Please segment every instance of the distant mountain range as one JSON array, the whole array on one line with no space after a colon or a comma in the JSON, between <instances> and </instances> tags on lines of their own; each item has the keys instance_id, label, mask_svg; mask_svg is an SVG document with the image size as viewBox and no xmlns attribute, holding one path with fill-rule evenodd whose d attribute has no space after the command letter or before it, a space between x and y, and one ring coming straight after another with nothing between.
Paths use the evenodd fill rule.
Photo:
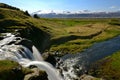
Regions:
<instances>
[{"instance_id":1,"label":"distant mountain range","mask_svg":"<svg viewBox=\"0 0 120 80\"><path fill-rule=\"evenodd\" d=\"M32 15L36 14L40 17L45 18L120 18L120 11L112 12L88 12L90 11L80 12L81 11L77 12L64 11L60 13L54 12L53 11L47 12L38 11L33 13L32 14Z\"/></svg>"}]
</instances>

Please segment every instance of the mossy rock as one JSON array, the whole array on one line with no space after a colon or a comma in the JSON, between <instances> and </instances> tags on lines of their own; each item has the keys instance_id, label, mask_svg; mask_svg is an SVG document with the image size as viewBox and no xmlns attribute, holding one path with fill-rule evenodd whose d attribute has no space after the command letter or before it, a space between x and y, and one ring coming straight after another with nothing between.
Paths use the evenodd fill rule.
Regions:
<instances>
[{"instance_id":1,"label":"mossy rock","mask_svg":"<svg viewBox=\"0 0 120 80\"><path fill-rule=\"evenodd\" d=\"M0 80L23 80L23 79L25 75L26 74L30 72L30 69L26 69L21 67L21 65L20 65L16 62L8 60L0 60Z\"/></svg>"},{"instance_id":2,"label":"mossy rock","mask_svg":"<svg viewBox=\"0 0 120 80\"><path fill-rule=\"evenodd\" d=\"M46 72L38 69L39 68L35 68L31 69L33 72L26 75L24 79L25 80L48 80L47 76L48 76Z\"/></svg>"}]
</instances>

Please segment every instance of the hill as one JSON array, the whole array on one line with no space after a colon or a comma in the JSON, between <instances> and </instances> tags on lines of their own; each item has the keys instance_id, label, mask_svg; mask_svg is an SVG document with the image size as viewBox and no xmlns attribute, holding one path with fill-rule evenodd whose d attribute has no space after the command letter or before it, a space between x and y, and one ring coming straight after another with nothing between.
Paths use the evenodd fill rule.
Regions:
<instances>
[{"instance_id":1,"label":"hill","mask_svg":"<svg viewBox=\"0 0 120 80\"><path fill-rule=\"evenodd\" d=\"M10 32L16 35L16 36L20 36L24 38L26 38L32 41L34 45L38 48L41 53L43 53L47 52L53 55L62 56L66 54L74 53L78 53L82 51L83 51L91 46L95 43L101 42L112 38L117 36L120 35L120 19L118 18L91 18L93 19L89 18L74 19L76 18L70 19L72 18L68 19L63 18L61 19L55 18L57 19L43 18L34 18L30 16L24 12L17 8L9 6L10 5L5 4L1 3L3 4L0 4L0 33L5 33ZM112 66L112 73L119 71L119 67L116 67L117 65L119 66L119 59L116 58L116 56L119 56L119 52L118 52L114 55L110 55L112 56L108 58L111 60L109 65ZM105 64L101 67L97 69L96 70L106 69L107 65L106 64ZM99 77L101 77L103 76L102 72L106 73L109 72L110 68L108 70L102 71L100 72L102 76ZM115 76L110 74L106 75L109 77L113 76L113 77ZM116 73L115 77L118 76ZM92 75L95 75L96 73L95 74L93 73ZM104 62L104 60L101 61ZM54 54L57 53L59 54ZM106 57L105 60L106 62ZM100 65L102 64L97 64Z\"/></svg>"},{"instance_id":2,"label":"hill","mask_svg":"<svg viewBox=\"0 0 120 80\"><path fill-rule=\"evenodd\" d=\"M11 32L16 33L16 31L20 33L21 36L29 39L33 41L33 42L41 52L48 51L52 53L58 51L58 52L62 52L63 54L70 53L76 53L82 51L86 48L92 45L93 43L103 41L114 37L120 34L120 27L119 29L120 23L119 19L111 18L110 20L109 18L103 19L88 19L90 18L84 19L53 19L37 18L33 18L29 16L24 12L19 9L10 8L6 7L6 3L4 7L3 4L0 4L1 8L0 6L0 32ZM35 35L37 36L34 36Z\"/></svg>"}]
</instances>

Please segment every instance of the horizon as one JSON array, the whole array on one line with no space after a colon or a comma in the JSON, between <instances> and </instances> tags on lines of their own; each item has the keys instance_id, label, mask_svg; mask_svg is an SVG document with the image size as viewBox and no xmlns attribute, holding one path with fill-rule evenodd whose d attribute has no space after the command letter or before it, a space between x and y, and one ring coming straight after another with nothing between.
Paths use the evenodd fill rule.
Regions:
<instances>
[{"instance_id":1,"label":"horizon","mask_svg":"<svg viewBox=\"0 0 120 80\"><path fill-rule=\"evenodd\" d=\"M32 13L38 11L45 11L46 13L51 11L56 12L70 11L71 12L82 12L80 13L89 12L111 12L120 11L120 1L118 0L113 0L115 1L109 0L98 0L100 1L96 0L70 0L72 1L66 0L59 0L61 1L51 0L52 1L46 0L42 1L38 0L23 0L25 1L21 0L19 1L17 0L0 0L0 3L4 3L15 7L19 8L24 11L26 11L26 10L30 13Z\"/></svg>"}]
</instances>

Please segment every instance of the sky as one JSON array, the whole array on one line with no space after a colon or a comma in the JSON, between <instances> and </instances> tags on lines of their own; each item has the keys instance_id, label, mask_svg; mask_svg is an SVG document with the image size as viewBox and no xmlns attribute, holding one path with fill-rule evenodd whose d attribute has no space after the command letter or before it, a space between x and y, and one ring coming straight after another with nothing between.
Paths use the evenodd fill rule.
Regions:
<instances>
[{"instance_id":1,"label":"sky","mask_svg":"<svg viewBox=\"0 0 120 80\"><path fill-rule=\"evenodd\" d=\"M62 11L81 11L82 13L82 11L86 12L84 11L89 12L87 11L91 12L95 12L97 11L101 12L104 11L109 12L116 11L120 11L120 0L0 0L0 3L4 3L20 8L20 9L25 11L26 10L31 13L34 12L39 11L37 10L41 10L44 11L42 10L50 11L48 10L59 11L57 12Z\"/></svg>"}]
</instances>

